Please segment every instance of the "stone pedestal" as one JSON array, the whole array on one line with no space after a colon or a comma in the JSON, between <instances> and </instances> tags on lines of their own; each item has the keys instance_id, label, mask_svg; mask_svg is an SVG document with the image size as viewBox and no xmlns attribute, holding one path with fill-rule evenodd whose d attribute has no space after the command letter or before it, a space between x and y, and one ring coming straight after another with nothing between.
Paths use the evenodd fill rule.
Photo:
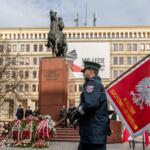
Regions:
<instances>
[{"instance_id":1,"label":"stone pedestal","mask_svg":"<svg viewBox=\"0 0 150 150\"><path fill-rule=\"evenodd\" d=\"M42 58L41 62L40 63L39 82L39 108L41 113L45 115L51 115L53 120L57 121L60 119L59 116L59 112L63 105L67 105L67 93L68 87L67 89L68 83L68 66L64 58Z\"/></svg>"}]
</instances>

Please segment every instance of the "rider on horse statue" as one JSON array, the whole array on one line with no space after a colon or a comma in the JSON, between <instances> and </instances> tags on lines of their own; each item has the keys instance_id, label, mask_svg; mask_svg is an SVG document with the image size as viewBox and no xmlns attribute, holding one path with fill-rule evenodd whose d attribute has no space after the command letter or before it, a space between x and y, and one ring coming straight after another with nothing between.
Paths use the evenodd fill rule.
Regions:
<instances>
[{"instance_id":1,"label":"rider on horse statue","mask_svg":"<svg viewBox=\"0 0 150 150\"><path fill-rule=\"evenodd\" d=\"M48 40L46 46L47 47L52 49L52 52L53 56L60 57L58 56L63 56L63 58L66 54L67 50L68 50L66 41L66 37L64 33L62 31L64 28L64 24L62 18L60 17L57 18L57 12L55 12L51 10L50 13L50 18L51 22L50 26L50 30L48 34Z\"/></svg>"}]
</instances>

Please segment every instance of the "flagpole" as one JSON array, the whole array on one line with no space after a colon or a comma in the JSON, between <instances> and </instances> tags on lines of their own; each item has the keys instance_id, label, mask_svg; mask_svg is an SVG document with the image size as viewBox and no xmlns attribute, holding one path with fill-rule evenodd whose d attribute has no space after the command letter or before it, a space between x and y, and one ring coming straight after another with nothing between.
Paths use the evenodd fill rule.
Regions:
<instances>
[{"instance_id":1,"label":"flagpole","mask_svg":"<svg viewBox=\"0 0 150 150\"><path fill-rule=\"evenodd\" d=\"M122 74L118 77L112 81L112 82L105 86L106 89L118 80L122 77L127 73L132 70L132 69L138 65L147 58L150 57L150 54L147 55L134 65L130 68L127 70Z\"/></svg>"},{"instance_id":2,"label":"flagpole","mask_svg":"<svg viewBox=\"0 0 150 150\"><path fill-rule=\"evenodd\" d=\"M144 137L144 133L142 137L144 138L142 138L143 140L142 144L143 142L143 150L145 150L145 144L144 140L145 142Z\"/></svg>"}]
</instances>

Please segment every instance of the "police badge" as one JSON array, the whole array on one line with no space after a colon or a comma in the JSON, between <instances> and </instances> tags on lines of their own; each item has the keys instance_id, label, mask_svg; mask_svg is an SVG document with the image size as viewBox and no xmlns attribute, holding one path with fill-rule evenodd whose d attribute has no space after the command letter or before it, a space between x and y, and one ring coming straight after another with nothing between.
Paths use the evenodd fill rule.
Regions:
<instances>
[{"instance_id":1,"label":"police badge","mask_svg":"<svg viewBox=\"0 0 150 150\"><path fill-rule=\"evenodd\" d=\"M91 86L86 86L86 92L88 93L92 93L94 90L94 86L90 85Z\"/></svg>"}]
</instances>

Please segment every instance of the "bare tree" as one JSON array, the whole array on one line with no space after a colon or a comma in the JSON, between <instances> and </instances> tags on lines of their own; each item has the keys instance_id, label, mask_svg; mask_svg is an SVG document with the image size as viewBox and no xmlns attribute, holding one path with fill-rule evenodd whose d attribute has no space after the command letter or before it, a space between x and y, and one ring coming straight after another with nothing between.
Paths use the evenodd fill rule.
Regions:
<instances>
[{"instance_id":1,"label":"bare tree","mask_svg":"<svg viewBox=\"0 0 150 150\"><path fill-rule=\"evenodd\" d=\"M10 50L9 45L7 41L4 41L0 40L0 106L3 105L4 101L9 98L12 98L12 95L17 97L17 89L20 85L22 82L22 76L18 70L16 65L17 63L17 55L10 55Z\"/></svg>"}]
</instances>

